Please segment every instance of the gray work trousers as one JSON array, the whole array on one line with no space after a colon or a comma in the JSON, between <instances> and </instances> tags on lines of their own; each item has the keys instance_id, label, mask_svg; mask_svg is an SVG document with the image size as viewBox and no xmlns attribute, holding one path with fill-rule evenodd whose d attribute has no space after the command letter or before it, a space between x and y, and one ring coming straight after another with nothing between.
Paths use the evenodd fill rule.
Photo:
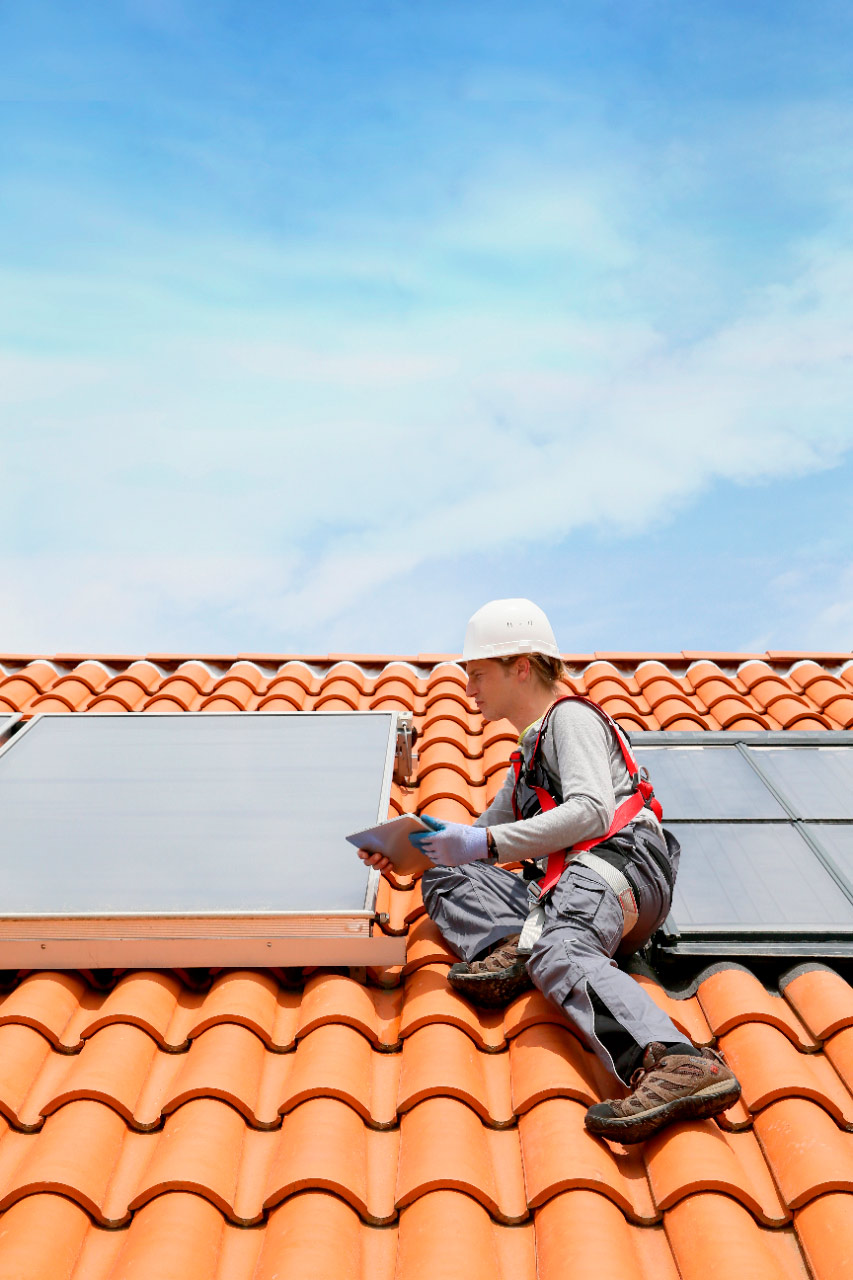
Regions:
<instances>
[{"instance_id":1,"label":"gray work trousers","mask_svg":"<svg viewBox=\"0 0 853 1280\"><path fill-rule=\"evenodd\" d=\"M690 1043L640 985L616 966L615 954L628 954L642 947L667 916L678 861L679 845L668 832L665 844L653 831L636 824L593 852L605 857L608 850L620 850L637 899L638 921L623 941L623 912L617 895L599 874L581 863L569 864L546 903L544 928L530 955L527 969L534 984L559 1007L581 1039L617 1077L627 1084L647 1045L655 1041L670 1044ZM512 872L480 861L457 867L434 867L423 873L422 886L426 910L456 954L470 963L503 939L522 930L529 908L527 882ZM671 874L668 878L660 867L663 857Z\"/></svg>"}]
</instances>

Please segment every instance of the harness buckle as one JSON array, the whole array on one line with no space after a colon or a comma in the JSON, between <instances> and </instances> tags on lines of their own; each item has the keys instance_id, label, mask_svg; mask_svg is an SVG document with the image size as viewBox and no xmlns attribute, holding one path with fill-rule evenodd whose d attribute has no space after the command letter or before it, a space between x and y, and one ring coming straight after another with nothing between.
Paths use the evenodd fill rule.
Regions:
<instances>
[{"instance_id":1,"label":"harness buckle","mask_svg":"<svg viewBox=\"0 0 853 1280\"><path fill-rule=\"evenodd\" d=\"M528 897L534 905L539 905L541 899L543 895L540 883L532 879L528 884L527 889Z\"/></svg>"}]
</instances>

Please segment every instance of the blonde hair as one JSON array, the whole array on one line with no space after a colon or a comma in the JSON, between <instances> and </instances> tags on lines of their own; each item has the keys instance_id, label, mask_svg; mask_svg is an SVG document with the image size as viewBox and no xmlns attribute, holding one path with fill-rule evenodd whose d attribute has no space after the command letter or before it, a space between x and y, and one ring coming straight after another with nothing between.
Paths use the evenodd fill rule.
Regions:
<instances>
[{"instance_id":1,"label":"blonde hair","mask_svg":"<svg viewBox=\"0 0 853 1280\"><path fill-rule=\"evenodd\" d=\"M519 658L527 658L534 673L545 686L553 690L559 683L571 687L569 672L561 658L554 657L538 653L529 653L497 658L502 666L509 667L518 662Z\"/></svg>"}]
</instances>

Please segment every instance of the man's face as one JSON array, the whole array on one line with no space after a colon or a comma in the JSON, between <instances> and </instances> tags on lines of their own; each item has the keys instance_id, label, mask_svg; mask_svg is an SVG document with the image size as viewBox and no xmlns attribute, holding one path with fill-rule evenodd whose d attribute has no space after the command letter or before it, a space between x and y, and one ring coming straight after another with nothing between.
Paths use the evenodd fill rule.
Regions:
<instances>
[{"instance_id":1,"label":"man's face","mask_svg":"<svg viewBox=\"0 0 853 1280\"><path fill-rule=\"evenodd\" d=\"M466 693L474 702L486 721L492 721L502 719L511 708L511 700L515 684L515 667L509 664L505 665L496 659L480 659L468 662L466 666L467 680Z\"/></svg>"}]
</instances>

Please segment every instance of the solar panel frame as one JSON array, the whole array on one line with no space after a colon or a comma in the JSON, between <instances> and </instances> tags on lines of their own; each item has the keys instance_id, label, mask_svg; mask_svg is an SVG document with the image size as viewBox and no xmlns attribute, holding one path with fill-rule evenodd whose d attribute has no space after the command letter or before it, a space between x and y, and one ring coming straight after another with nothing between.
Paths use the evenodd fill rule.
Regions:
<instances>
[{"instance_id":1,"label":"solar panel frame","mask_svg":"<svg viewBox=\"0 0 853 1280\"><path fill-rule=\"evenodd\" d=\"M633 745L721 745L739 743L746 745L797 746L812 746L818 741L853 747L853 730L826 730L802 732L791 730L780 731L762 730L705 730L689 731L643 730L628 729Z\"/></svg>"},{"instance_id":2,"label":"solar panel frame","mask_svg":"<svg viewBox=\"0 0 853 1280\"><path fill-rule=\"evenodd\" d=\"M114 964L239 964L348 963L395 964L403 960L405 940L380 934L374 927L379 873L357 864L366 885L359 907L276 909L242 908L107 910L0 911L0 965L109 967ZM376 812L366 811L371 822L387 817L394 763L397 717L393 710L361 712L186 712L115 715L104 713L37 715L0 747L0 783L4 759L21 759L18 753L35 740L39 724L73 724L76 734L84 723L86 734L99 722L114 726L180 724L178 739L194 725L210 729L218 721L233 725L254 721L263 738L274 723L285 718L305 725L346 718L350 737L354 716L386 722L378 738ZM9 963L9 945L17 937L21 957ZM346 761L330 762L330 767L345 768Z\"/></svg>"}]
</instances>

